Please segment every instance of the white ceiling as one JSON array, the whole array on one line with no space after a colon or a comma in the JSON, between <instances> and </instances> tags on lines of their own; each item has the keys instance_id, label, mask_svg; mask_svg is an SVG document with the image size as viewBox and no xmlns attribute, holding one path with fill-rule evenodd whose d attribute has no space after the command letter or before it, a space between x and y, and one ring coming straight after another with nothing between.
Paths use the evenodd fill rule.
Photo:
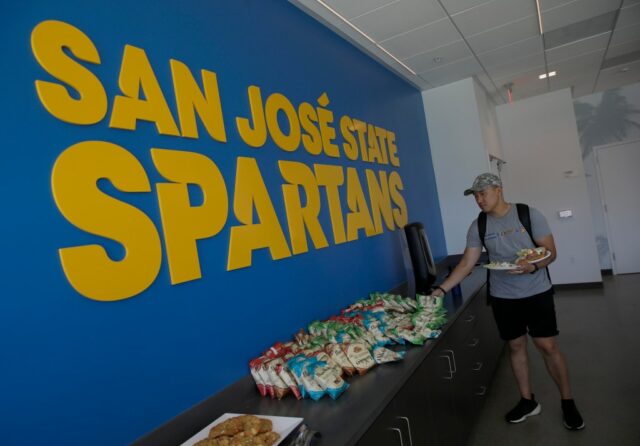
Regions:
<instances>
[{"instance_id":1,"label":"white ceiling","mask_svg":"<svg viewBox=\"0 0 640 446\"><path fill-rule=\"evenodd\" d=\"M536 0L324 0L326 6L317 0L288 0L380 61L422 90L428 89L474 76L497 105L507 101L507 90L511 88L513 101L571 86L574 98L640 81L640 0L539 0L543 35L540 31ZM537 75L556 70L556 77L540 80ZM390 54L403 63L398 63Z\"/></svg>"}]
</instances>

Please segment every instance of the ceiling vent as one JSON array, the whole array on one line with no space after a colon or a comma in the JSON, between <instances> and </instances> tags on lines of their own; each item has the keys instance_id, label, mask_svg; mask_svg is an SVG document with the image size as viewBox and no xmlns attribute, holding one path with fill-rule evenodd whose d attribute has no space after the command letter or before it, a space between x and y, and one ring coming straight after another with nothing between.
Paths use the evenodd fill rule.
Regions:
<instances>
[{"instance_id":1,"label":"ceiling vent","mask_svg":"<svg viewBox=\"0 0 640 446\"><path fill-rule=\"evenodd\" d=\"M547 32L543 33L544 48L549 49L557 47L603 33L610 32L613 28L617 10L604 14L583 21L574 23L570 25Z\"/></svg>"}]
</instances>

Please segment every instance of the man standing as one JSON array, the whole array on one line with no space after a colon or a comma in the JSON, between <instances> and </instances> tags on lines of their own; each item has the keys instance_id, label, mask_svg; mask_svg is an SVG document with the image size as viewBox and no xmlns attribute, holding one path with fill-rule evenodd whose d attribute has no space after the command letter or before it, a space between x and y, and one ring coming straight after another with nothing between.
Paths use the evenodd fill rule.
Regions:
<instances>
[{"instance_id":1,"label":"man standing","mask_svg":"<svg viewBox=\"0 0 640 446\"><path fill-rule=\"evenodd\" d=\"M504 416L507 422L518 423L541 412L541 406L535 399L531 390L527 346L527 332L543 357L547 370L559 389L565 427L572 430L582 429L585 425L573 401L566 361L557 343L557 329L552 287L545 268L556 259L556 250L553 236L544 216L534 208L529 208L532 236L528 232L519 219L516 205L504 201L501 179L494 174L486 173L477 176L471 188L465 191L464 195L473 194L478 205L487 218L483 241L478 229L478 220L474 220L468 230L466 247L462 259L449 276L432 294L438 296L445 294L466 277L475 266L480 256L484 242L491 262L512 262L520 249L543 247L550 252L550 256L534 264L520 259L512 270L493 270L490 275L489 292L492 309L500 335L509 344L511 365L521 396L520 402Z\"/></svg>"}]
</instances>

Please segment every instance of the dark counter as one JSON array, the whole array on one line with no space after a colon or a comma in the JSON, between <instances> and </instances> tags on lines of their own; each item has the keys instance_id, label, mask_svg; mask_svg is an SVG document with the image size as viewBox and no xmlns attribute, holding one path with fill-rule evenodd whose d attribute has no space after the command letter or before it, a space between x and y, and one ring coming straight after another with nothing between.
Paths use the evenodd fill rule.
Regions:
<instances>
[{"instance_id":1,"label":"dark counter","mask_svg":"<svg viewBox=\"0 0 640 446\"><path fill-rule=\"evenodd\" d=\"M407 348L407 353L403 361L376 366L364 376L355 376L348 379L350 388L335 401L326 396L318 402L307 399L298 401L290 395L281 401L260 397L252 377L248 375L217 394L190 409L133 443L138 446L178 445L190 438L224 413L246 413L279 416L302 417L309 428L321 433L320 446L353 445L366 431L427 356L438 344L438 339L427 341L424 346L412 346ZM481 268L476 268L461 284L461 296L455 297L449 292L445 297L444 303L448 313L448 322L443 328L443 334L452 326L469 302L486 282L486 272Z\"/></svg>"}]
</instances>

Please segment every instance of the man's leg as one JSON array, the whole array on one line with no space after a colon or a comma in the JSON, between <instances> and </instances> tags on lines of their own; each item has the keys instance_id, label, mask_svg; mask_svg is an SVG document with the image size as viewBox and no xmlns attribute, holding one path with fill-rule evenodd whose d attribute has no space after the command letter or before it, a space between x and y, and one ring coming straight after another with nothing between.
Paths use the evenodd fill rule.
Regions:
<instances>
[{"instance_id":1,"label":"man's leg","mask_svg":"<svg viewBox=\"0 0 640 446\"><path fill-rule=\"evenodd\" d=\"M511 366L516 379L521 396L526 399L531 399L531 389L529 377L529 365L527 347L527 339L525 334L515 339L508 341L510 353Z\"/></svg>"},{"instance_id":2,"label":"man's leg","mask_svg":"<svg viewBox=\"0 0 640 446\"><path fill-rule=\"evenodd\" d=\"M563 354L560 350L557 342L556 337L532 337L534 344L541 353L548 371L558 387L562 399L572 399L568 370L565 358Z\"/></svg>"}]
</instances>

